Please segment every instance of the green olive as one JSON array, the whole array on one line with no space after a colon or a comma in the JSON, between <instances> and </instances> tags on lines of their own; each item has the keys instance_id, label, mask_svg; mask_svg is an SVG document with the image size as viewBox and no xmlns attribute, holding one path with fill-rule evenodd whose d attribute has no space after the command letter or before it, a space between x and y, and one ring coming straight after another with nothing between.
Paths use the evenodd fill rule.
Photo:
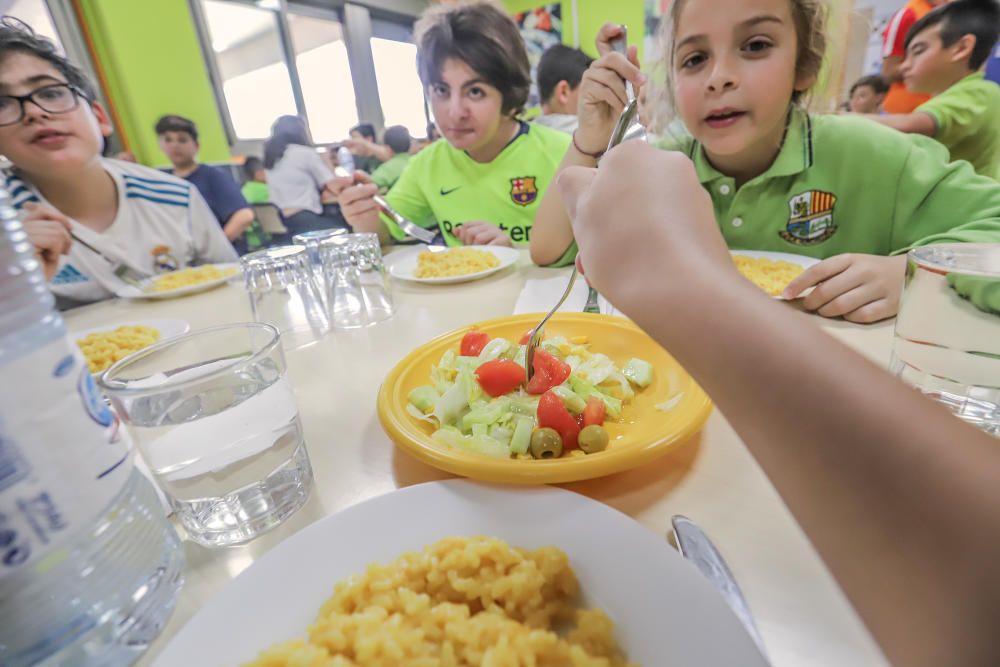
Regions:
<instances>
[{"instance_id":1,"label":"green olive","mask_svg":"<svg viewBox=\"0 0 1000 667\"><path fill-rule=\"evenodd\" d=\"M609 437L607 432L601 425L590 425L583 428L579 434L578 439L578 443L581 450L588 454L602 451L606 449L609 441Z\"/></svg>"},{"instance_id":2,"label":"green olive","mask_svg":"<svg viewBox=\"0 0 1000 667\"><path fill-rule=\"evenodd\" d=\"M530 441L530 452L535 459L542 459L559 458L563 452L563 444L560 435L552 428L544 427L536 430L532 433Z\"/></svg>"}]
</instances>

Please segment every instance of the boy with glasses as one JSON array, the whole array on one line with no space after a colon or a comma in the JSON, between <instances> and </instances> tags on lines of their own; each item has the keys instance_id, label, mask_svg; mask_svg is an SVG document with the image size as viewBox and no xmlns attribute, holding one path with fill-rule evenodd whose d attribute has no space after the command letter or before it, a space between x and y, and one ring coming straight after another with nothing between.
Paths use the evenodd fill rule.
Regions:
<instances>
[{"instance_id":1,"label":"boy with glasses","mask_svg":"<svg viewBox=\"0 0 1000 667\"><path fill-rule=\"evenodd\" d=\"M152 275L202 263L235 261L238 257L197 189L188 182L144 166L100 157L104 139L113 130L106 111L95 99L94 89L81 71L56 52L52 44L15 19L4 17L0 23L0 152L13 163L4 183L15 207L26 212L23 224L39 255L61 308L112 297L129 287L114 275L112 261ZM100 251L101 255L70 238L77 238Z\"/></svg>"}]
</instances>

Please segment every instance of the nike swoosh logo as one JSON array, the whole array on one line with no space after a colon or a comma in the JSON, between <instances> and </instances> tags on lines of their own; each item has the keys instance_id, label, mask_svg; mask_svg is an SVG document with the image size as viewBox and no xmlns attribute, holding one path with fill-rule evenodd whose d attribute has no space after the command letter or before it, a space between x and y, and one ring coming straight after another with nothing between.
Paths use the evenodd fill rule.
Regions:
<instances>
[{"instance_id":1,"label":"nike swoosh logo","mask_svg":"<svg viewBox=\"0 0 1000 667\"><path fill-rule=\"evenodd\" d=\"M459 189L460 189L461 186L460 186L447 190L443 188L440 189L440 195L445 196Z\"/></svg>"}]
</instances>

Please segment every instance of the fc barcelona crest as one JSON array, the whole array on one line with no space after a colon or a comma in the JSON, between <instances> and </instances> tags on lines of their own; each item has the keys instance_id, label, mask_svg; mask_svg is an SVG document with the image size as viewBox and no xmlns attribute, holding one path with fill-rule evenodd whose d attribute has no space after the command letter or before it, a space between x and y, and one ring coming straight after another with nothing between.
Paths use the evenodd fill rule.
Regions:
<instances>
[{"instance_id":1,"label":"fc barcelona crest","mask_svg":"<svg viewBox=\"0 0 1000 667\"><path fill-rule=\"evenodd\" d=\"M834 235L838 228L834 221L834 210L838 198L835 194L819 191L809 191L793 197L789 202L790 216L785 229L779 232L780 237L790 243L800 246L816 245L825 241Z\"/></svg>"},{"instance_id":2,"label":"fc barcelona crest","mask_svg":"<svg viewBox=\"0 0 1000 667\"><path fill-rule=\"evenodd\" d=\"M514 203L522 206L526 206L532 203L536 200L538 193L535 183L536 177L518 177L510 180L511 184L511 198Z\"/></svg>"}]
</instances>

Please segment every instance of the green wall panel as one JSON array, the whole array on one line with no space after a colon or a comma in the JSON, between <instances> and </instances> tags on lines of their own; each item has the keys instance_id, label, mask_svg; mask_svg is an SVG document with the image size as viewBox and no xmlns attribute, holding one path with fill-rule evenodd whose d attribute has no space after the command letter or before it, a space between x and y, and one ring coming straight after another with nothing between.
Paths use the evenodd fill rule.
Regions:
<instances>
[{"instance_id":1,"label":"green wall panel","mask_svg":"<svg viewBox=\"0 0 1000 667\"><path fill-rule=\"evenodd\" d=\"M159 149L153 126L162 114L174 113L191 118L199 127L202 162L229 162L230 152L187 0L80 0L80 7L93 41L97 61L102 69L127 142L139 162L159 166L167 165L168 161Z\"/></svg>"}]
</instances>

